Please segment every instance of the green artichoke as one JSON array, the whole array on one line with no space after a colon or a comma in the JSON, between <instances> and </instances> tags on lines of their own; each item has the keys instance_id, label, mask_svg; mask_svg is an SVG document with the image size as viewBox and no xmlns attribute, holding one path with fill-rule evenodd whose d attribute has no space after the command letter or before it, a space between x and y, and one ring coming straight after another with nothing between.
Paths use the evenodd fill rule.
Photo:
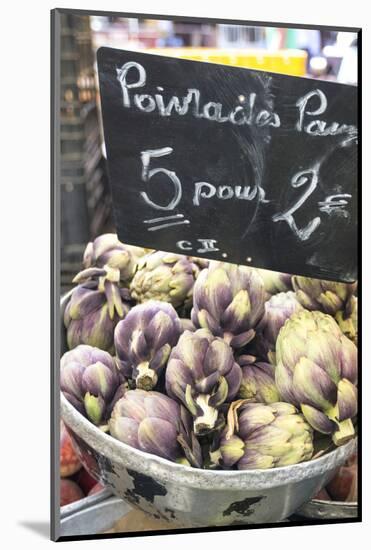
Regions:
<instances>
[{"instance_id":1,"label":"green artichoke","mask_svg":"<svg viewBox=\"0 0 371 550\"><path fill-rule=\"evenodd\" d=\"M357 288L357 283L353 283L349 284L316 279L300 276L293 276L292 281L293 287L296 293L297 298L304 308L313 311L320 311L334 316L339 311L349 308L348 304Z\"/></svg>"},{"instance_id":2,"label":"green artichoke","mask_svg":"<svg viewBox=\"0 0 371 550\"><path fill-rule=\"evenodd\" d=\"M358 315L357 308L358 304L357 297L353 296L348 301L346 309L340 310L335 314L335 318L340 328L345 335L357 345L358 343Z\"/></svg>"},{"instance_id":3,"label":"green artichoke","mask_svg":"<svg viewBox=\"0 0 371 550\"><path fill-rule=\"evenodd\" d=\"M88 243L84 253L83 261L84 269L74 278L73 282L80 283L92 278L99 279L102 285L105 280L115 283L120 283L126 286L131 280L135 272L138 259L146 253L145 249L121 243L116 234L108 233L98 237L93 241Z\"/></svg>"},{"instance_id":4,"label":"green artichoke","mask_svg":"<svg viewBox=\"0 0 371 550\"><path fill-rule=\"evenodd\" d=\"M223 339L213 336L207 329L200 329L195 332L185 331L180 337L177 345L172 349L167 368L165 373L167 394L172 398L180 400L188 409L194 418L194 430L196 434L204 434L216 428L220 420L219 409L225 402L231 400L236 395L241 383L241 369L235 361L230 347Z\"/></svg>"},{"instance_id":5,"label":"green artichoke","mask_svg":"<svg viewBox=\"0 0 371 550\"><path fill-rule=\"evenodd\" d=\"M130 294L128 289L120 288L117 284L105 281L102 289L99 281L92 280L74 287L64 313L64 324L66 328L67 341L68 347L72 349L80 344L86 344L114 353L114 329L118 322L125 317L130 309Z\"/></svg>"},{"instance_id":6,"label":"green artichoke","mask_svg":"<svg viewBox=\"0 0 371 550\"><path fill-rule=\"evenodd\" d=\"M196 437L191 430L191 417L184 407L167 396L155 391L146 391L139 389L127 391L120 400L116 401L109 424L110 433L115 438L135 448L161 457L169 460L196 467L202 467L201 449Z\"/></svg>"},{"instance_id":7,"label":"green artichoke","mask_svg":"<svg viewBox=\"0 0 371 550\"><path fill-rule=\"evenodd\" d=\"M276 353L277 365L275 373L276 384L282 398L300 408L306 419L316 431L326 434L331 434L335 444L340 445L355 435L352 419L357 413L357 347L341 331L336 322L332 317L321 312L312 312L304 310L292 315L281 329L276 342Z\"/></svg>"},{"instance_id":8,"label":"green artichoke","mask_svg":"<svg viewBox=\"0 0 371 550\"><path fill-rule=\"evenodd\" d=\"M242 399L231 404L228 413L228 422L221 435L217 436L210 453L211 461L225 468L236 466L239 470L252 469L267 469L295 464L311 459L313 452L313 440L312 429L295 407L287 403L279 402L271 404L249 403Z\"/></svg>"},{"instance_id":9,"label":"green artichoke","mask_svg":"<svg viewBox=\"0 0 371 550\"><path fill-rule=\"evenodd\" d=\"M137 302L142 303L151 300L158 300L170 303L176 308L185 304L187 307L191 302L194 283L200 271L199 265L190 257L158 251L148 254L139 260L136 273L130 285L131 292L132 296Z\"/></svg>"},{"instance_id":10,"label":"green artichoke","mask_svg":"<svg viewBox=\"0 0 371 550\"><path fill-rule=\"evenodd\" d=\"M239 348L245 345L255 337L255 328L264 314L265 293L263 281L256 269L247 267L219 262L212 262L208 268L203 270L198 277L194 286L193 305L191 316L194 326L208 329L215 336L221 337L234 348Z\"/></svg>"},{"instance_id":11,"label":"green artichoke","mask_svg":"<svg viewBox=\"0 0 371 550\"><path fill-rule=\"evenodd\" d=\"M114 335L115 347L120 368L126 378L135 380L136 387L146 390L151 390L156 386L159 377L167 363L171 350L176 344L183 329L175 309L170 304L153 300L133 307L124 320L117 324Z\"/></svg>"},{"instance_id":12,"label":"green artichoke","mask_svg":"<svg viewBox=\"0 0 371 550\"><path fill-rule=\"evenodd\" d=\"M238 393L239 398L255 402L266 403L274 403L280 401L280 396L275 383L275 366L269 363L256 361L256 357L248 355L242 355L236 360L241 367L242 375L242 379Z\"/></svg>"},{"instance_id":13,"label":"green artichoke","mask_svg":"<svg viewBox=\"0 0 371 550\"><path fill-rule=\"evenodd\" d=\"M109 353L87 345L79 345L74 349L65 353L61 359L60 372L60 384L61 390L65 396L75 408L97 426L104 426L108 420L115 402L125 393L128 386L119 374L114 359Z\"/></svg>"}]
</instances>

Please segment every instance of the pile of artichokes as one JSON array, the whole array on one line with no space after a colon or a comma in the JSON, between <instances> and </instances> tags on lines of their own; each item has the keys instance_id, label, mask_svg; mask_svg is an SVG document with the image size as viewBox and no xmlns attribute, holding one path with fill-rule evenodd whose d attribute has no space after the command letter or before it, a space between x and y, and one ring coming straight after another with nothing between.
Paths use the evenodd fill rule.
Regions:
<instances>
[{"instance_id":1,"label":"pile of artichokes","mask_svg":"<svg viewBox=\"0 0 371 550\"><path fill-rule=\"evenodd\" d=\"M115 234L104 234L88 244L83 259L82 271L76 275L63 315L69 350L61 358L61 390L72 405L94 424L122 442L135 448L190 467L221 469L266 469L294 464L312 459L317 438L327 438L330 444L341 445L354 436L357 411L357 312L356 285L317 280L247 267L134 247L121 243Z\"/></svg>"}]
</instances>

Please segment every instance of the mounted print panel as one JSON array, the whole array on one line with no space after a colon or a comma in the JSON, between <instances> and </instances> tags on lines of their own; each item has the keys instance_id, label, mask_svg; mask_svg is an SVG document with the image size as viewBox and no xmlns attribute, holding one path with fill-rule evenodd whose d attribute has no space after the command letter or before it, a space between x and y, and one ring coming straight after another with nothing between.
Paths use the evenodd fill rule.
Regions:
<instances>
[{"instance_id":1,"label":"mounted print panel","mask_svg":"<svg viewBox=\"0 0 371 550\"><path fill-rule=\"evenodd\" d=\"M358 70L360 29L311 26L239 21L57 9L52 12L53 246L52 285L52 539L66 540L217 531L360 521L360 453L358 449L362 368L358 364L358 302L362 298L357 279L361 192L358 150L360 89Z\"/></svg>"}]
</instances>

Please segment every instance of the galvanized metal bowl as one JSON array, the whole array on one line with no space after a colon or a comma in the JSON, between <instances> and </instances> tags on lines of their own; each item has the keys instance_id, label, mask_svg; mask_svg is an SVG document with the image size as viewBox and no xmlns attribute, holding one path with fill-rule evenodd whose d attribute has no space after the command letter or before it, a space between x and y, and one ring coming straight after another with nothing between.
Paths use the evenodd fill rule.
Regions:
<instances>
[{"instance_id":1,"label":"galvanized metal bowl","mask_svg":"<svg viewBox=\"0 0 371 550\"><path fill-rule=\"evenodd\" d=\"M180 465L154 455L140 451L121 442L100 430L83 416L61 394L61 415L71 436L77 452L84 466L94 478L111 489L114 494L158 519L164 519L182 527L213 526L278 522L290 516L320 490L354 451L356 444L354 440L314 460L295 465L266 470L226 471L203 470ZM66 295L61 304L62 312L68 299ZM65 350L62 336L62 351Z\"/></svg>"}]
</instances>

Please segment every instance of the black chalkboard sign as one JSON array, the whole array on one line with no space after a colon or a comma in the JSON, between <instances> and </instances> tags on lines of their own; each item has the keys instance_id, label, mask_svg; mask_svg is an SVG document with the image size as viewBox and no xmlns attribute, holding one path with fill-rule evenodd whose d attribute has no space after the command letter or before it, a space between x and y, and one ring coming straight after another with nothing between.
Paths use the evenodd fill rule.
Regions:
<instances>
[{"instance_id":1,"label":"black chalkboard sign","mask_svg":"<svg viewBox=\"0 0 371 550\"><path fill-rule=\"evenodd\" d=\"M214 64L106 48L98 50L98 64L105 139L117 232L122 241L152 248L315 277L348 282L356 279L357 257L357 87Z\"/></svg>"}]
</instances>

